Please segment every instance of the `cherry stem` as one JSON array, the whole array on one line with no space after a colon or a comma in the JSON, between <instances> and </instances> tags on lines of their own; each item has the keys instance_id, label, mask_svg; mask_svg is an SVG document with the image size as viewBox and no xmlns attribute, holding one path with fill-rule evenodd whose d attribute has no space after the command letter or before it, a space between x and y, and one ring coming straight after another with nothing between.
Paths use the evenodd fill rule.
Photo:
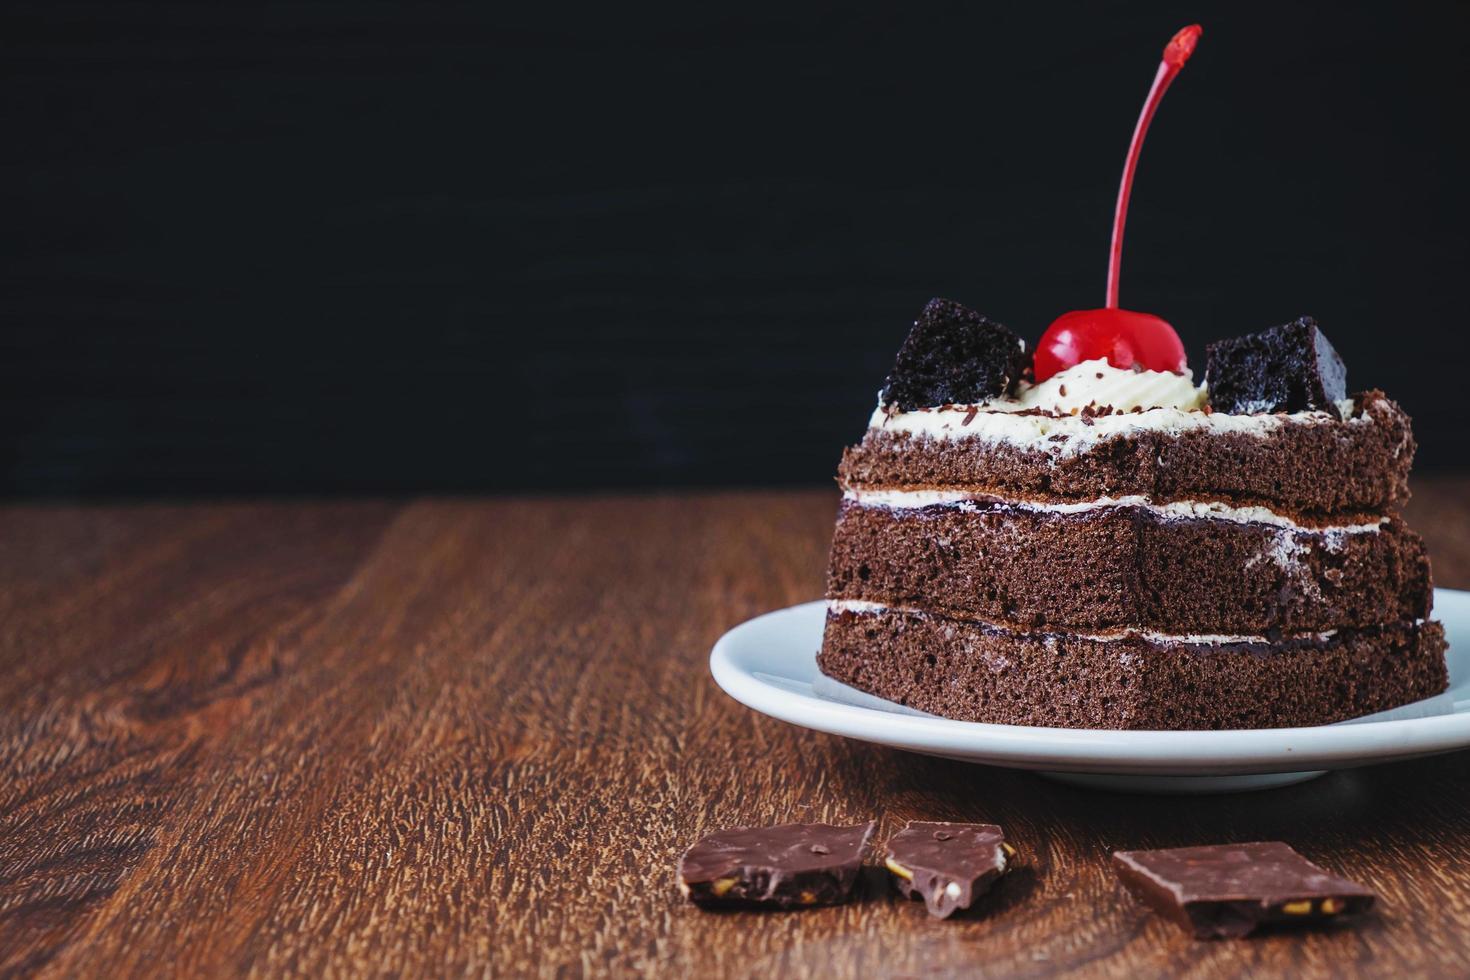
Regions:
<instances>
[{"instance_id":1,"label":"cherry stem","mask_svg":"<svg viewBox=\"0 0 1470 980\"><path fill-rule=\"evenodd\" d=\"M1126 160L1116 205L1111 242L1106 298L1106 308L1119 308L1119 287L1124 229L1133 180L1145 135L1157 108L1170 85L1192 53L1203 29L1198 25L1190 25L1177 32L1164 49L1163 58L1136 125Z\"/></svg>"}]
</instances>

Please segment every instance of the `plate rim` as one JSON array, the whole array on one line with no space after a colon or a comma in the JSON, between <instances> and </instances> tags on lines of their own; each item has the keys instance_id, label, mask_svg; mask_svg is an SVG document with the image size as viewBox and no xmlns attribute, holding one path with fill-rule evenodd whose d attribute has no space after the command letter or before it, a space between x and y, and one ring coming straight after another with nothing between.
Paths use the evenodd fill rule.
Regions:
<instances>
[{"instance_id":1,"label":"plate rim","mask_svg":"<svg viewBox=\"0 0 1470 980\"><path fill-rule=\"evenodd\" d=\"M908 750L1004 767L1074 772L1180 775L1251 773L1350 768L1470 748L1470 710L1418 718L1290 728L1175 731L1047 728L974 722L902 714L838 702L798 692L764 681L737 661L736 650L754 634L772 627L772 619L811 615L814 607L827 605L824 598L760 614L723 633L710 652L710 670L717 685L735 700L757 712L809 729ZM1459 615L1470 613L1470 591L1435 589L1435 608L1464 605Z\"/></svg>"}]
</instances>

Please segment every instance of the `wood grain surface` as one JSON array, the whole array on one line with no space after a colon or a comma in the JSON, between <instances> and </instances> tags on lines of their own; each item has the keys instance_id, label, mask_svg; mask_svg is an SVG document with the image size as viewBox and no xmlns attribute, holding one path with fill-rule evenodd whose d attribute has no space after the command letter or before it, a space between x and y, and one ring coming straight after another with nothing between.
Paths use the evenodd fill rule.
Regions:
<instances>
[{"instance_id":1,"label":"wood grain surface","mask_svg":"<svg viewBox=\"0 0 1470 980\"><path fill-rule=\"evenodd\" d=\"M1287 790L1213 798L1153 798L1082 791L1026 774L926 758L801 730L754 714L725 697L709 679L705 659L716 636L747 617L819 595L836 494L816 491L520 500L11 507L0 509L0 970L49 976L278 975L1227 976L1465 976L1470 973L1470 753L1340 773ZM879 819L879 840L911 818L1001 822L1025 862L975 917L939 923L870 876L866 898L850 906L782 914L700 912L681 901L672 878L677 855L704 832L735 824ZM1110 849L1277 837L1381 893L1381 911L1355 927L1214 943L1192 941L1127 899L1105 865ZM1440 585L1470 587L1470 480L1420 481L1410 516L1429 541Z\"/></svg>"}]
</instances>

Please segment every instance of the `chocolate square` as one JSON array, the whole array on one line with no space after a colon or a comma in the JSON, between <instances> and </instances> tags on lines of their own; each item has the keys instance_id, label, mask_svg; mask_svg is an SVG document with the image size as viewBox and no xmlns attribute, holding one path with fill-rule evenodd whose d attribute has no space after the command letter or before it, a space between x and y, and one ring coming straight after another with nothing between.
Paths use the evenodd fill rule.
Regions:
<instances>
[{"instance_id":1,"label":"chocolate square","mask_svg":"<svg viewBox=\"0 0 1470 980\"><path fill-rule=\"evenodd\" d=\"M679 886L684 895L701 906L762 906L784 908L842 903L851 896L866 847L876 825L870 823L842 828L823 824L793 824L762 828L733 828L704 837L684 854L679 867Z\"/></svg>"},{"instance_id":2,"label":"chocolate square","mask_svg":"<svg viewBox=\"0 0 1470 980\"><path fill-rule=\"evenodd\" d=\"M1003 830L998 825L936 822L911 822L888 842L886 864L899 891L911 898L924 898L929 915L943 919L971 906L974 901L989 890L993 882L1006 872L1014 850L1005 842Z\"/></svg>"},{"instance_id":3,"label":"chocolate square","mask_svg":"<svg viewBox=\"0 0 1470 980\"><path fill-rule=\"evenodd\" d=\"M1367 911L1374 902L1374 893L1363 886L1335 876L1303 858L1287 844L1279 842L1255 842L1113 853L1114 872L1137 899L1199 938L1232 938L1247 935L1263 924L1328 922Z\"/></svg>"}]
</instances>

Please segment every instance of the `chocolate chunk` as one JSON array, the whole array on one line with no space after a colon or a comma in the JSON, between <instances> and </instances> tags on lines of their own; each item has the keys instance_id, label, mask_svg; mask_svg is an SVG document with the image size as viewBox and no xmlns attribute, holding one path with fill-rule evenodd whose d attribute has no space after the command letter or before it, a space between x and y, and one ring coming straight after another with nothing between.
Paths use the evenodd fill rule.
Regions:
<instances>
[{"instance_id":1,"label":"chocolate chunk","mask_svg":"<svg viewBox=\"0 0 1470 980\"><path fill-rule=\"evenodd\" d=\"M934 822L911 822L888 842L886 863L898 890L910 898L923 897L930 915L942 919L970 906L1006 871L1013 849L1005 843L1002 829L998 825Z\"/></svg>"},{"instance_id":2,"label":"chocolate chunk","mask_svg":"<svg viewBox=\"0 0 1470 980\"><path fill-rule=\"evenodd\" d=\"M679 870L680 890L692 901L703 906L763 906L783 908L835 904L846 901L853 891L866 847L876 825L869 823L845 828L821 824L795 824L763 828L736 828L711 834L694 845L683 855Z\"/></svg>"},{"instance_id":3,"label":"chocolate chunk","mask_svg":"<svg viewBox=\"0 0 1470 980\"><path fill-rule=\"evenodd\" d=\"M1030 360L1019 337L1003 326L970 309L952 301L936 298L927 303L900 349L880 396L882 402L904 411L947 404L970 404L1012 394Z\"/></svg>"},{"instance_id":4,"label":"chocolate chunk","mask_svg":"<svg viewBox=\"0 0 1470 980\"><path fill-rule=\"evenodd\" d=\"M1287 324L1238 338L1221 341L1207 346L1206 378L1212 410L1234 414L1250 414L1320 410L1340 415L1336 403L1346 397L1346 369L1341 359L1313 319L1304 317Z\"/></svg>"},{"instance_id":5,"label":"chocolate chunk","mask_svg":"<svg viewBox=\"0 0 1470 980\"><path fill-rule=\"evenodd\" d=\"M1374 892L1360 885L1337 877L1306 860L1284 842L1257 842L1147 851L1117 852L1113 855L1114 871L1137 899L1200 938L1231 938L1247 935L1263 924L1325 922L1367 911L1374 902Z\"/></svg>"}]
</instances>

